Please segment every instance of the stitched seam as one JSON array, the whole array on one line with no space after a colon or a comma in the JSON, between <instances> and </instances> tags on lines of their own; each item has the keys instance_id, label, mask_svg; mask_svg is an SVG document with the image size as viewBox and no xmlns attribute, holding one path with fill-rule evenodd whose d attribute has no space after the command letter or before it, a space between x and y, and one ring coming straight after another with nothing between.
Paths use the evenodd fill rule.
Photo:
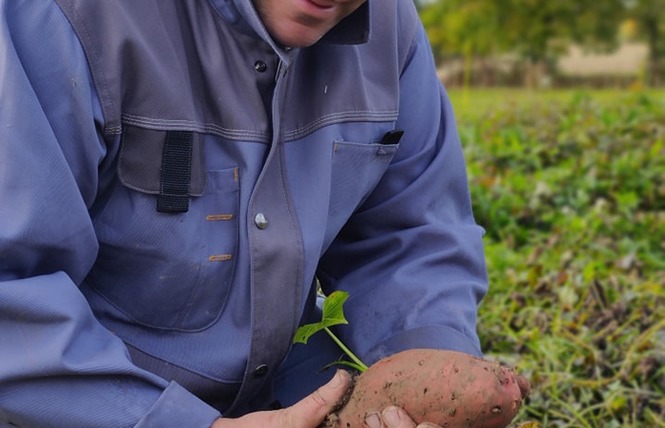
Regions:
<instances>
[{"instance_id":1,"label":"stitched seam","mask_svg":"<svg viewBox=\"0 0 665 428\"><path fill-rule=\"evenodd\" d=\"M186 371L200 377L205 378L203 379L214 381L226 384L240 384L241 379L225 379L220 377L205 373L201 371L180 363L175 363L171 361L168 361L161 357L152 354L141 348L139 348L138 344L133 344L133 342L129 339L125 341L133 348L152 359L168 363L180 370Z\"/></svg>"},{"instance_id":2,"label":"stitched seam","mask_svg":"<svg viewBox=\"0 0 665 428\"><path fill-rule=\"evenodd\" d=\"M294 130L284 132L284 139L289 141L301 138L325 126L336 123L353 121L356 122L365 121L374 122L391 121L397 119L398 111L386 111L382 112L366 111L349 111L330 114L322 117L310 123L303 127L298 128Z\"/></svg>"},{"instance_id":3,"label":"stitched seam","mask_svg":"<svg viewBox=\"0 0 665 428\"><path fill-rule=\"evenodd\" d=\"M203 133L208 133L234 140L243 140L248 139L266 143L270 141L269 133L258 131L226 128L212 123L204 123L188 120L176 120L152 118L128 114L122 114L122 121L126 124L156 130L185 130ZM374 112L370 111L349 111L330 114L322 117L302 127L289 131L284 132L284 141L292 141L304 137L321 128L335 123L346 122L359 122L363 121L374 122L393 121L399 116L397 111Z\"/></svg>"},{"instance_id":4,"label":"stitched seam","mask_svg":"<svg viewBox=\"0 0 665 428\"><path fill-rule=\"evenodd\" d=\"M113 116L117 113L117 109L110 95L110 91L107 83L107 79L103 69L95 59L99 58L98 50L93 42L86 22L75 8L68 9L76 20L78 25L78 32L76 26L70 22L70 24L77 34L81 48L86 58L88 67L99 96L103 115L105 120L104 127L104 133L107 135L116 135L121 133L121 127L119 123L113 126L109 124L114 122ZM70 21L69 17L62 5L58 4L58 6L67 20ZM88 53L88 48L91 52L92 58Z\"/></svg>"},{"instance_id":5,"label":"stitched seam","mask_svg":"<svg viewBox=\"0 0 665 428\"><path fill-rule=\"evenodd\" d=\"M176 120L151 118L128 114L122 114L123 123L148 129L159 130L185 130L195 132L213 134L225 138L237 140L246 140L244 139L256 140L260 142L269 142L269 135L265 132L227 128L211 123L203 123L187 120Z\"/></svg>"}]
</instances>

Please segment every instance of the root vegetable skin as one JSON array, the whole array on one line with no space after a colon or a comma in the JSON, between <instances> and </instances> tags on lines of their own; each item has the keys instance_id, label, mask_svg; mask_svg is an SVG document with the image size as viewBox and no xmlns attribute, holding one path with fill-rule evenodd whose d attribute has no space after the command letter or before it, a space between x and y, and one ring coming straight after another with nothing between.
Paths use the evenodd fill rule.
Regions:
<instances>
[{"instance_id":1,"label":"root vegetable skin","mask_svg":"<svg viewBox=\"0 0 665 428\"><path fill-rule=\"evenodd\" d=\"M423 349L415 349L398 353L377 362L356 378L354 388L348 400L336 414L330 416L324 426L328 428L363 428L365 415L370 411L379 411L393 404L404 409L416 423L431 422L446 428L476 427L489 428L506 427L513 419L521 406L522 400L528 393L528 383L523 377L517 376L513 370L497 363L454 351Z\"/></svg>"}]
</instances>

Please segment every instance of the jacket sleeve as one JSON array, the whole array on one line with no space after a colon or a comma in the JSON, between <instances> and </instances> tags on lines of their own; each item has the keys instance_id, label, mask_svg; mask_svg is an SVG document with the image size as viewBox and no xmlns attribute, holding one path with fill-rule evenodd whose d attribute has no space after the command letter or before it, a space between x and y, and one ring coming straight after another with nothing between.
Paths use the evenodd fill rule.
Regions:
<instances>
[{"instance_id":1,"label":"jacket sleeve","mask_svg":"<svg viewBox=\"0 0 665 428\"><path fill-rule=\"evenodd\" d=\"M0 338L0 426L4 422L19 426L116 427L136 426L183 427L209 427L219 413L176 384L168 382L133 365L122 341L98 323L78 287L94 262L98 246L89 213L97 190L97 171L105 154L105 145L96 128L101 116L83 53L66 20L54 2L0 1Z\"/></svg>"},{"instance_id":2,"label":"jacket sleeve","mask_svg":"<svg viewBox=\"0 0 665 428\"><path fill-rule=\"evenodd\" d=\"M371 363L384 356L409 348L436 348L456 350L476 355L481 354L476 328L477 308L487 289L487 279L482 241L483 229L475 224L471 206L464 159L449 100L436 75L430 48L423 29L419 27L400 81L399 115L396 128L404 131L396 155L383 178L370 196L351 218L324 256L318 273L325 292L341 289L351 292L344 309L350 325L339 327L338 332L351 347Z\"/></svg>"}]
</instances>

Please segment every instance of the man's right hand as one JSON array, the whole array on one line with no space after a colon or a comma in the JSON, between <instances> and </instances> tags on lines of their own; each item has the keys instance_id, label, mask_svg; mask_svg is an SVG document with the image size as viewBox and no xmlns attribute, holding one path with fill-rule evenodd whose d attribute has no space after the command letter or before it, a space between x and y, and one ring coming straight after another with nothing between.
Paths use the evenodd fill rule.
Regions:
<instances>
[{"instance_id":1,"label":"man's right hand","mask_svg":"<svg viewBox=\"0 0 665 428\"><path fill-rule=\"evenodd\" d=\"M327 383L311 394L292 406L284 409L251 413L238 418L220 418L215 421L211 428L316 428L322 423L326 416L342 398L351 384L351 377L345 370L338 370L335 376Z\"/></svg>"}]
</instances>

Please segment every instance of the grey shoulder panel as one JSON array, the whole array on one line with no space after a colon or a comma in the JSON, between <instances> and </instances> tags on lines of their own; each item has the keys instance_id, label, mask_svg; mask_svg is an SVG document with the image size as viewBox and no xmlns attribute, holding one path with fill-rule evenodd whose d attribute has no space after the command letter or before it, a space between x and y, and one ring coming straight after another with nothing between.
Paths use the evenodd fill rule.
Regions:
<instances>
[{"instance_id":1,"label":"grey shoulder panel","mask_svg":"<svg viewBox=\"0 0 665 428\"><path fill-rule=\"evenodd\" d=\"M185 129L199 132L208 131L233 138L246 137L265 139L267 123L262 101L257 91L245 90L257 85L250 72L237 72L238 68L246 65L250 71L253 63L246 64L247 53L244 44L248 36L243 34L230 34L236 31L215 13L208 2L169 0L100 1L94 0L57 0L83 45L101 102L105 120L106 134L119 134L123 116L130 117L134 125L147 127ZM236 101L235 108L230 109L231 100ZM231 75L234 79L224 78Z\"/></svg>"},{"instance_id":2,"label":"grey shoulder panel","mask_svg":"<svg viewBox=\"0 0 665 428\"><path fill-rule=\"evenodd\" d=\"M263 62L277 66L277 56L263 39L237 27L238 23L225 21L207 1L153 0L113 1L91 0L56 0L68 18L83 46L101 103L105 120L105 134L120 134L123 124L158 130L187 130L193 132L217 134L227 139L266 142L271 140L270 106L265 101L271 99L273 68L259 76L255 70L255 63ZM281 120L284 140L298 139L328 124L348 122L390 122L396 120L399 101L399 79L411 47L419 21L411 0L370 0L370 34L367 43L351 45L322 43L297 51L288 74L288 90L273 120Z\"/></svg>"}]
</instances>

